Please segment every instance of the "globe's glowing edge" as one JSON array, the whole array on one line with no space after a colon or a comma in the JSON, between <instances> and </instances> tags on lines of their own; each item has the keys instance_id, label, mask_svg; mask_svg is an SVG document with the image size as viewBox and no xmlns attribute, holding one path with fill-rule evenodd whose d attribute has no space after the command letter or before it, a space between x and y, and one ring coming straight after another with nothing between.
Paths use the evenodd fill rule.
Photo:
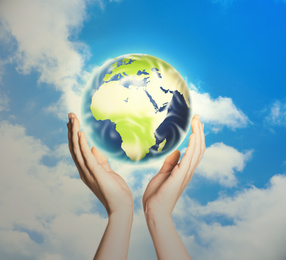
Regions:
<instances>
[{"instance_id":1,"label":"globe's glowing edge","mask_svg":"<svg viewBox=\"0 0 286 260\"><path fill-rule=\"evenodd\" d=\"M153 161L167 155L179 146L186 136L190 126L191 105L188 86L178 72L170 65L164 61L153 56L142 54L127 54L108 61L94 72L84 90L82 102L82 113L83 129L86 134L89 144L93 145L109 158L131 163L144 163Z\"/></svg>"}]
</instances>

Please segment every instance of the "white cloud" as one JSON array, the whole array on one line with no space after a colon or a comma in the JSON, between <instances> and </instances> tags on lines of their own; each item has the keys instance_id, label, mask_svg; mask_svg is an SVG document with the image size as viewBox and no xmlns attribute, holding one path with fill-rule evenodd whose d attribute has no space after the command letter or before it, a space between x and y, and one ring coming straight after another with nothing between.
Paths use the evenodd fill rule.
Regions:
<instances>
[{"instance_id":1,"label":"white cloud","mask_svg":"<svg viewBox=\"0 0 286 260\"><path fill-rule=\"evenodd\" d=\"M0 231L0 251L1 259L83 259L92 257L106 225L106 219L92 212L98 206L98 201L85 186L79 178L75 178L78 174L74 165L68 163L66 157L69 153L64 150L64 145L68 151L67 144L61 145L54 151L50 150L38 140L26 135L24 128L18 125L12 125L7 122L0 122L0 144L1 152L0 163L1 167L0 184L0 210L1 214ZM43 156L53 156L62 159L53 167L47 167L42 162ZM32 237L34 233L39 235L40 241Z\"/></svg>"},{"instance_id":2,"label":"white cloud","mask_svg":"<svg viewBox=\"0 0 286 260\"><path fill-rule=\"evenodd\" d=\"M1 33L0 38L2 42L11 44L13 38L16 42L16 51L12 53L11 62L16 62L18 71L22 73L27 74L34 70L39 72L39 82L42 82L54 85L57 89L63 92L62 96L58 101L47 108L46 111L54 113L62 119L66 119L67 112L72 111L80 115L80 90L82 82L85 82L89 74L83 71L84 62L89 55L87 47L81 42L74 40L76 34L81 28L86 17L86 5L89 0L66 0L60 1L54 0L50 1L38 0L25 0L21 1L12 0L1 3L0 16ZM194 111L201 114L203 120L211 125L214 131L219 131L225 126L233 129L245 127L249 121L247 117L235 106L230 98L226 98L220 97L216 99L212 99L207 93L201 94L194 90L191 90ZM97 0L98 5L104 6L104 2Z\"/></svg>"},{"instance_id":3,"label":"white cloud","mask_svg":"<svg viewBox=\"0 0 286 260\"><path fill-rule=\"evenodd\" d=\"M1 152L0 163L1 167L0 184L0 212L1 217L0 228L0 251L1 259L31 259L87 259L92 258L99 243L107 223L107 219L94 212L100 203L77 176L78 174L75 166L71 162L67 144L62 144L51 150L36 139L26 135L25 129L21 126L1 121L0 126L0 144ZM129 259L156 259L154 248L146 225L141 203L143 191L156 170L152 168L143 170L150 172L141 179L142 175L134 175L135 167L119 165L113 162L113 167L127 180L133 191L134 198L138 203L134 220L130 245ZM42 162L43 156L51 156L59 160L55 166L51 167L45 166ZM41 239L33 238L33 234L37 235ZM141 254L138 256L138 249Z\"/></svg>"},{"instance_id":4,"label":"white cloud","mask_svg":"<svg viewBox=\"0 0 286 260\"><path fill-rule=\"evenodd\" d=\"M77 177L76 168L66 160L69 156L67 149L67 144L60 145L53 151L48 148L35 138L27 136L23 127L5 122L0 122L1 167L0 184L0 209L1 215L0 230L0 254L2 259L87 259L92 257L100 240L106 224L106 219L94 212L98 205L98 201ZM279 175L272 178L269 186L265 189L252 188L246 189L232 197L222 197L203 206L193 201L185 195L179 201L174 213L178 229L191 256L195 259L226 259L263 259L264 255L268 259L282 259L285 255L284 245L286 230L285 222L286 176ZM128 259L156 259L156 255L144 218L143 211L138 209L135 215ZM138 182L135 170L113 165L120 172L131 182L135 199L141 198L143 191L149 180L156 172L155 168L150 167L149 172ZM42 162L43 156L54 156L60 160L54 167L45 166ZM229 225L223 225L218 216L231 220ZM242 169L242 153L237 160L236 167ZM227 149L224 144L220 144L221 149ZM238 150L229 152L240 155ZM206 217L212 221L206 221Z\"/></svg>"},{"instance_id":5,"label":"white cloud","mask_svg":"<svg viewBox=\"0 0 286 260\"><path fill-rule=\"evenodd\" d=\"M18 70L25 74L30 73L33 68L40 73L40 80L38 81L53 84L58 87L64 87L72 85L76 82L76 77L80 76L83 64L83 58L80 53L83 48L82 43L69 41L74 31L79 30L83 22L85 15L85 1L81 0L63 1L44 1L30 0L18 1L12 0L10 1L4 1L1 5L1 14L3 26L17 41L17 51L13 58L17 62Z\"/></svg>"},{"instance_id":6,"label":"white cloud","mask_svg":"<svg viewBox=\"0 0 286 260\"><path fill-rule=\"evenodd\" d=\"M1 85L3 74L4 76L5 66L6 62L4 61L0 58L0 83ZM0 27L0 32L1 30L1 25ZM0 36L0 41L1 39L1 34Z\"/></svg>"},{"instance_id":7,"label":"white cloud","mask_svg":"<svg viewBox=\"0 0 286 260\"><path fill-rule=\"evenodd\" d=\"M286 212L285 208L286 190L286 175L277 175L272 177L268 188L264 189L259 189L255 187L247 189L233 197L225 197L209 203L205 206L198 205L193 203L185 214L193 222L192 226L196 229L196 237L184 235L184 240L193 258L206 260L211 259L229 260L248 259L256 260L267 259L273 259L282 260L286 258L285 242L286 238ZM231 223L227 225L223 225L223 221L219 221L219 217L229 219ZM203 220L206 216L213 220L209 223ZM191 201L187 198L186 203Z\"/></svg>"},{"instance_id":8,"label":"white cloud","mask_svg":"<svg viewBox=\"0 0 286 260\"><path fill-rule=\"evenodd\" d=\"M5 72L5 66L7 62L7 61L4 60L0 58L0 112L2 111L9 110L9 101L10 101L4 90L5 86L4 88L2 81L2 78ZM0 33L0 42L1 40L1 31ZM1 23L0 25L0 32L1 30ZM1 49L1 45L0 47Z\"/></svg>"},{"instance_id":9,"label":"white cloud","mask_svg":"<svg viewBox=\"0 0 286 260\"><path fill-rule=\"evenodd\" d=\"M63 91L62 95L58 101L45 108L45 112L50 113L52 113L56 115L61 119L66 121L68 116L68 113L71 112L75 113L81 122L82 122L81 117L81 96L79 91L76 91L70 90L68 91Z\"/></svg>"},{"instance_id":10,"label":"white cloud","mask_svg":"<svg viewBox=\"0 0 286 260\"><path fill-rule=\"evenodd\" d=\"M10 109L8 107L9 101L9 99L1 90L0 88L0 112L6 110Z\"/></svg>"},{"instance_id":11,"label":"white cloud","mask_svg":"<svg viewBox=\"0 0 286 260\"><path fill-rule=\"evenodd\" d=\"M276 101L272 103L268 111L267 110L267 115L265 118L265 123L266 125L271 127L278 126L286 126L286 102L283 103L282 101L278 100L276 100Z\"/></svg>"},{"instance_id":12,"label":"white cloud","mask_svg":"<svg viewBox=\"0 0 286 260\"><path fill-rule=\"evenodd\" d=\"M250 122L247 116L239 109L235 106L231 98L225 97L218 97L217 99L213 99L208 93L200 93L195 86L191 84L191 88L190 93L193 111L193 115L196 114L200 114L202 122L210 124L213 131L216 132L220 131L223 127L227 127L231 129L243 128L247 126Z\"/></svg>"},{"instance_id":13,"label":"white cloud","mask_svg":"<svg viewBox=\"0 0 286 260\"><path fill-rule=\"evenodd\" d=\"M11 0L1 2L0 17L0 24L1 30L0 40L5 46L15 44L15 49L9 49L10 53L10 62L14 62L18 71L24 74L30 74L33 70L39 73L39 83L45 83L53 85L56 89L62 91L63 95L59 102L50 107L47 111L54 112L61 118L66 118L67 111L73 111L78 112L79 103L74 103L75 98L77 100L79 86L86 73L83 70L84 63L89 54L88 47L81 42L75 40L77 32L81 29L84 20L86 16L86 4L87 0L65 0L61 1L53 0L49 1L41 0L25 0L21 1ZM59 113L63 109L65 113Z\"/></svg>"},{"instance_id":14,"label":"white cloud","mask_svg":"<svg viewBox=\"0 0 286 260\"><path fill-rule=\"evenodd\" d=\"M67 144L58 145L53 151L43 145L41 141L26 135L25 128L2 121L0 125L0 146L1 152L0 163L1 167L0 184L0 213L1 217L0 228L0 251L1 259L27 259L31 260L35 259L87 259L92 258L99 243L108 220L94 211L99 208L99 202L78 177L77 169L71 162ZM146 225L141 203L142 193L150 179L156 172L155 168L144 169L145 176L133 174L139 167L120 165L113 162L111 166L126 179L132 190L134 198L137 202L136 212L134 220L130 245L129 259L156 259L154 248ZM52 156L59 161L54 167L45 166L42 162L43 156ZM33 238L33 234L37 235L41 239ZM138 249L141 253L138 257Z\"/></svg>"},{"instance_id":15,"label":"white cloud","mask_svg":"<svg viewBox=\"0 0 286 260\"><path fill-rule=\"evenodd\" d=\"M246 163L251 157L253 151L247 151L244 153L240 152L234 148L226 145L222 143L216 143L207 148L201 161L197 169L198 174L210 180L215 181L222 185L230 187L236 185L237 181L235 174L237 172L242 172L244 168Z\"/></svg>"}]
</instances>

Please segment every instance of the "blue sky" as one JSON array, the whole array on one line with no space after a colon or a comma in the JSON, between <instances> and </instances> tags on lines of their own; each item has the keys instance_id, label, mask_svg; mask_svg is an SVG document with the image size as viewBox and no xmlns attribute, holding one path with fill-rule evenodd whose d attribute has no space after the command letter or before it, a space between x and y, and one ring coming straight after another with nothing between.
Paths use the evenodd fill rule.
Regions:
<instances>
[{"instance_id":1,"label":"blue sky","mask_svg":"<svg viewBox=\"0 0 286 260\"><path fill-rule=\"evenodd\" d=\"M207 150L203 159L186 191L178 203L173 215L178 230L193 259L285 259L286 255L283 243L286 239L285 211L286 187L286 137L285 133L286 123L286 2L281 0L249 0L221 1L203 0L181 1L179 5L173 1L126 0L116 1L64 0L60 1L26 0L21 2L11 1L1 1L0 8L0 164L0 213L0 251L1 259L76 259L91 258L106 224L106 217L102 207L79 179L68 152L66 124L68 111L79 113L81 93L94 68L104 63L107 59L130 53L144 53L156 56L168 62L178 70L188 83L193 104L193 113L199 113L205 125ZM155 253L148 233L140 203L145 186L158 169L159 164L139 169L110 161L112 167L123 176L131 187L136 204L134 224L130 247L130 259L155 259ZM183 153L188 143L184 142L181 147Z\"/></svg>"}]
</instances>

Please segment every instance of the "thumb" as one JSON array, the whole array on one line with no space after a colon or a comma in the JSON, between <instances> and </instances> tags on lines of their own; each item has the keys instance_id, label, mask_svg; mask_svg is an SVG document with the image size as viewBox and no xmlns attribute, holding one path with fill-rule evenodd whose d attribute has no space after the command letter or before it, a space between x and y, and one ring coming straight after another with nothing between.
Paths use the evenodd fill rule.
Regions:
<instances>
[{"instance_id":1,"label":"thumb","mask_svg":"<svg viewBox=\"0 0 286 260\"><path fill-rule=\"evenodd\" d=\"M162 173L167 172L171 172L173 169L178 163L180 156L180 152L177 150L176 150L166 158L159 172Z\"/></svg>"}]
</instances>

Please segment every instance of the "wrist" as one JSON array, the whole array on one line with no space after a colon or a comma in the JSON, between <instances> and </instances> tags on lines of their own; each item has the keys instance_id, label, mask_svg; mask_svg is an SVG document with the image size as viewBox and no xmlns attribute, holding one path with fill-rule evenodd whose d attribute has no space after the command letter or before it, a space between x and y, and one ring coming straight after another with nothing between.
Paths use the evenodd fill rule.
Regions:
<instances>
[{"instance_id":1,"label":"wrist","mask_svg":"<svg viewBox=\"0 0 286 260\"><path fill-rule=\"evenodd\" d=\"M124 222L124 221L128 222L132 222L133 218L133 210L127 210L125 211L118 211L112 212L108 215L109 221L115 220L118 221Z\"/></svg>"},{"instance_id":2,"label":"wrist","mask_svg":"<svg viewBox=\"0 0 286 260\"><path fill-rule=\"evenodd\" d=\"M159 225L169 224L173 222L171 215L172 214L168 214L160 212L152 212L148 211L150 212L145 212L145 218L148 226L156 225L161 224Z\"/></svg>"}]
</instances>

